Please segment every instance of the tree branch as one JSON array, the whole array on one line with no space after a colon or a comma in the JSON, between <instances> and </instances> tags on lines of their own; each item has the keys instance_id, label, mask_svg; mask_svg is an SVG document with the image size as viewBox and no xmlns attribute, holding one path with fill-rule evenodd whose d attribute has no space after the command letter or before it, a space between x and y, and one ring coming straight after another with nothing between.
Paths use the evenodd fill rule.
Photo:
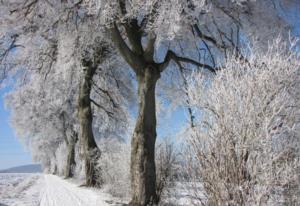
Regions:
<instances>
[{"instance_id":1,"label":"tree branch","mask_svg":"<svg viewBox=\"0 0 300 206\"><path fill-rule=\"evenodd\" d=\"M121 12L121 13L124 17L127 13L126 8L126 4L124 0L119 0L119 4Z\"/></svg>"},{"instance_id":2,"label":"tree branch","mask_svg":"<svg viewBox=\"0 0 300 206\"><path fill-rule=\"evenodd\" d=\"M189 100L188 86L188 82L185 76L184 75L184 71L183 71L184 69L182 65L181 65L179 61L176 62L179 68L180 73L182 77L185 89L185 94L187 98L186 101L188 109L188 111L190 119L191 128L194 128L195 126L195 122L194 124L195 117L193 113L193 111L191 107L191 104Z\"/></svg>"},{"instance_id":3,"label":"tree branch","mask_svg":"<svg viewBox=\"0 0 300 206\"><path fill-rule=\"evenodd\" d=\"M141 35L140 29L139 27L136 19L130 19L132 20L127 20L129 21L123 24L123 25L125 29L127 36L128 39L132 47L133 52L137 54L142 55L143 53L143 49L141 41L142 36Z\"/></svg>"},{"instance_id":4,"label":"tree branch","mask_svg":"<svg viewBox=\"0 0 300 206\"><path fill-rule=\"evenodd\" d=\"M98 93L98 90L104 94L109 98L109 100L112 104L114 108L117 108L118 106L114 99L108 90L103 89L97 85L94 81L92 81L93 85L96 89L95 92L100 95L102 95Z\"/></svg>"},{"instance_id":5,"label":"tree branch","mask_svg":"<svg viewBox=\"0 0 300 206\"><path fill-rule=\"evenodd\" d=\"M166 68L171 60L175 61L177 64L181 62L192 64L196 66L198 66L209 70L210 72L215 73L216 73L216 71L220 69L220 68L209 66L211 65L200 63L198 62L189 58L177 56L173 51L169 50L167 53L165 58L163 62L159 64L159 68L161 72Z\"/></svg>"},{"instance_id":6,"label":"tree branch","mask_svg":"<svg viewBox=\"0 0 300 206\"><path fill-rule=\"evenodd\" d=\"M149 34L148 37L148 41L144 54L144 58L147 60L145 61L152 62L153 60L154 52L156 39L156 35L154 34Z\"/></svg>"},{"instance_id":7,"label":"tree branch","mask_svg":"<svg viewBox=\"0 0 300 206\"><path fill-rule=\"evenodd\" d=\"M218 48L220 49L224 49L224 46L219 44L218 43L213 37L206 35L203 33L201 31L198 25L196 24L194 24L192 28L194 28L194 31L195 29L197 36L198 34L198 37L204 40L206 40L213 44L214 45Z\"/></svg>"},{"instance_id":8,"label":"tree branch","mask_svg":"<svg viewBox=\"0 0 300 206\"><path fill-rule=\"evenodd\" d=\"M155 20L155 18L158 12L159 2L160 1L156 1L154 5L153 4L153 9L145 16L141 22L140 26L142 31L144 31L146 28L148 24L153 24Z\"/></svg>"},{"instance_id":9,"label":"tree branch","mask_svg":"<svg viewBox=\"0 0 300 206\"><path fill-rule=\"evenodd\" d=\"M92 99L90 97L90 101L96 106L104 111L109 117L113 117L113 112L107 110L102 106L96 102Z\"/></svg>"},{"instance_id":10,"label":"tree branch","mask_svg":"<svg viewBox=\"0 0 300 206\"><path fill-rule=\"evenodd\" d=\"M127 18L125 17L125 22L121 24L124 26L127 36L128 39L132 47L133 52L139 54L140 56L143 52L143 48L141 42L141 34L137 19L133 18L134 19ZM125 1L123 0L119 0L119 4L121 12L121 13L124 17L127 14L126 5Z\"/></svg>"},{"instance_id":11,"label":"tree branch","mask_svg":"<svg viewBox=\"0 0 300 206\"><path fill-rule=\"evenodd\" d=\"M118 49L122 56L125 60L132 68L137 74L138 70L138 69L143 68L144 64L145 65L143 61L138 56L133 53L124 40L121 35L116 23L114 23L112 28L111 29L112 39L114 43Z\"/></svg>"},{"instance_id":12,"label":"tree branch","mask_svg":"<svg viewBox=\"0 0 300 206\"><path fill-rule=\"evenodd\" d=\"M10 37L12 40L8 47L5 49L4 50L1 54L0 52L0 63L8 56L10 51L18 47L26 48L22 45L20 45L16 44L17 39L19 36L20 35L16 34L14 35L13 35ZM1 43L2 45L2 42Z\"/></svg>"}]
</instances>

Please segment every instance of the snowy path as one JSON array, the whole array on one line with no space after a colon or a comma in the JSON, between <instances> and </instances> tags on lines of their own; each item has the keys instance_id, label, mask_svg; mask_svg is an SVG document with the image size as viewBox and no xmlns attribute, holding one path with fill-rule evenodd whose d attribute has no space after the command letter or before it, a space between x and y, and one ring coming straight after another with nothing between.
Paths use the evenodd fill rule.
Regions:
<instances>
[{"instance_id":1,"label":"snowy path","mask_svg":"<svg viewBox=\"0 0 300 206\"><path fill-rule=\"evenodd\" d=\"M89 188L79 187L76 185L53 175L45 175L45 185L44 189L41 194L40 206L80 206L111 206L117 204L111 204L111 197L107 194L102 193L98 191Z\"/></svg>"},{"instance_id":2,"label":"snowy path","mask_svg":"<svg viewBox=\"0 0 300 206\"><path fill-rule=\"evenodd\" d=\"M106 193L101 192L101 190L92 188L80 187L75 184L54 175L42 174L0 174L0 206L121 206L122 204L119 200Z\"/></svg>"}]
</instances>

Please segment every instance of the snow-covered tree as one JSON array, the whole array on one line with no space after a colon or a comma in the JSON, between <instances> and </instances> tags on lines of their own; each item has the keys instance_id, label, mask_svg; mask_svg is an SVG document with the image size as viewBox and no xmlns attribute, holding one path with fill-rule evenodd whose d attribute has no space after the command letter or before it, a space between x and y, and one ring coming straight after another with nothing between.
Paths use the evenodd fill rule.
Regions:
<instances>
[{"instance_id":1,"label":"snow-covered tree","mask_svg":"<svg viewBox=\"0 0 300 206\"><path fill-rule=\"evenodd\" d=\"M118 86L123 86L127 75L123 75L122 71L115 68L111 70L112 65L118 66L116 61L107 59L99 70L97 62L94 67L95 72L92 76L86 71L92 67L86 67L87 58L86 53L82 54L82 62L78 62L73 53L74 45L72 38L70 36L69 41L59 41L57 46L58 50L57 59L54 63L53 68L47 73L47 77L36 72L32 72L29 81L14 90L8 97L7 104L12 110L12 119L14 128L18 131L18 136L28 140L32 146L32 153L37 155L44 152L39 148L45 148L48 146L35 147L35 139L41 143L56 139L57 145L53 147L52 153L47 153L42 157L58 162L48 154L54 154L59 144L64 144L68 152L66 157L59 158L66 160L63 169L65 177L72 176L75 163L75 157L74 150L78 137L82 146L80 155L84 160L86 157L84 148L86 145L82 136L86 134L82 129L81 121L85 121L80 116L85 109L78 101L83 101L83 95L86 95L85 99L90 108L89 117L97 119L94 123L90 121L86 123L90 128L89 134L96 132L97 137L101 136L104 138L115 136L122 138L115 133L120 133L124 134L126 130L127 119L125 110L127 101L125 98L132 93L127 91L130 84L126 83L126 87L119 89ZM29 111L34 111L30 116L22 115L20 118L19 114ZM84 84L88 84L88 91L82 90ZM93 136L94 148L98 148ZM32 125L32 130L28 129L28 125ZM88 171L95 173L96 169ZM115 129L114 135L110 130ZM93 175L87 174L88 179Z\"/></svg>"},{"instance_id":2,"label":"snow-covered tree","mask_svg":"<svg viewBox=\"0 0 300 206\"><path fill-rule=\"evenodd\" d=\"M135 73L138 84L138 88L139 110L136 125L132 139L131 166L132 205L145 205L157 202L156 189L155 154L156 128L155 89L157 82L160 78L161 74L168 68L172 61L178 66L180 73L184 76L185 64L189 64L191 68L205 69L213 73L219 69L218 65L223 61L214 62L212 54L211 60L207 61L204 59L194 60L193 56L200 50L198 49L191 49L191 44L200 42L192 37L196 30L198 37L209 39L210 43L226 57L229 49L229 55L235 54L237 59L242 59L246 61L242 54L239 50L240 36L239 32L241 21L238 17L242 15L246 18L246 13L253 11L250 8L251 2L245 1L230 2L226 1L223 5L216 1L128 1L122 0L118 1L100 1L99 8L96 13L102 17L103 24L108 28L112 35L111 40L118 49L120 54ZM221 43L221 47L213 36L202 34L197 23L201 24L201 18L203 15L209 19L211 11L213 14L211 25L208 19L204 20L203 24L207 27L214 25L220 36ZM221 30L218 25L217 21L214 17L219 11L223 11L223 18L218 21L224 25L234 22L237 28L233 31L230 26L231 32L226 29ZM183 46L177 44L178 41L184 41ZM162 60L158 59L156 55L163 56ZM204 51L209 51L208 45ZM229 34L238 36L235 38ZM180 49L183 54L179 55Z\"/></svg>"},{"instance_id":3,"label":"snow-covered tree","mask_svg":"<svg viewBox=\"0 0 300 206\"><path fill-rule=\"evenodd\" d=\"M100 180L97 168L97 163L100 157L101 153L95 139L94 135L93 120L95 115L97 123L99 123L97 133L103 136L103 138L108 138L112 136L119 137L119 139L124 139L126 135L126 127L129 118L126 105L130 100L131 92L127 90L131 87L131 82L124 87L124 82L130 77L117 69L119 69L118 61L114 60L113 49L109 47L110 45L101 40L96 40L85 52L82 59L83 73L83 78L81 78L78 101L78 115L80 127L80 143L82 146L85 164L86 185L93 186L97 184L97 180ZM95 106L97 109L93 111L92 106Z\"/></svg>"},{"instance_id":4,"label":"snow-covered tree","mask_svg":"<svg viewBox=\"0 0 300 206\"><path fill-rule=\"evenodd\" d=\"M79 123L80 127L79 134L80 143L84 152L86 161L86 169L87 185L91 185L95 184L94 177L94 164L87 161L93 157L88 158L90 151L97 150L97 146L92 131L92 119L91 102L98 107L98 117L102 115L103 125L108 114L111 119L113 115L118 116L116 111L122 111L122 105L118 103L123 99L117 95L113 94L117 86L126 75L122 75L115 67L113 71L107 72L106 66L110 66L117 61L112 61L108 64L104 66L100 75L109 73L110 77L105 79L98 79L99 85L94 84L93 80L100 65L104 59L98 51L102 50L108 53L108 45L98 40L103 38L102 32L97 28L81 19L80 23L73 19L80 16L77 10L77 5L66 2L49 2L37 1L6 1L1 3L1 9L3 13L5 28L1 29L1 34L9 40L3 40L4 43L11 39L11 33L15 36L9 48L3 47L2 63L3 79L8 72L12 75L16 73L19 77L15 80L22 80L25 78L20 78L21 74L32 81L37 81L30 77L33 73L38 75L50 84L55 83L57 75L67 76L73 78L73 82L69 86L76 90L78 96L68 100L72 101L72 106L79 110ZM92 92L97 90L97 95L101 95L102 99L101 105L94 99L90 98ZM115 83L108 87L106 82L101 84L101 81L108 81L114 78ZM13 52L16 42L22 44L22 49L17 49ZM130 86L130 84L120 90L124 95ZM107 111L106 105L114 104L110 112L111 105ZM83 114L87 112L86 108L89 108L88 118ZM127 122L120 118L117 122ZM66 120L65 114L60 117ZM121 118L126 116L118 114ZM108 126L102 126L105 130ZM45 92L52 92L50 89Z\"/></svg>"},{"instance_id":5,"label":"snow-covered tree","mask_svg":"<svg viewBox=\"0 0 300 206\"><path fill-rule=\"evenodd\" d=\"M74 158L72 149L73 145L76 141L78 132L76 128L78 122L74 110L77 108L73 104L76 97L76 89L69 86L75 82L67 82L71 79L65 79L57 74L55 74L57 78L53 78L51 82L44 82L44 79L37 75L31 75L32 80L21 87L17 88L7 95L6 100L7 106L11 109L12 113L11 120L17 134L25 143L28 143L35 160L44 162L43 157L51 159L51 154L55 154L57 148L59 144L65 144L68 148L67 158L70 164L64 163L65 175L67 176L71 176L71 168L74 163ZM46 152L42 149L48 149L53 150L50 152ZM53 143L53 147L48 146ZM53 159L54 163L57 160Z\"/></svg>"}]
</instances>

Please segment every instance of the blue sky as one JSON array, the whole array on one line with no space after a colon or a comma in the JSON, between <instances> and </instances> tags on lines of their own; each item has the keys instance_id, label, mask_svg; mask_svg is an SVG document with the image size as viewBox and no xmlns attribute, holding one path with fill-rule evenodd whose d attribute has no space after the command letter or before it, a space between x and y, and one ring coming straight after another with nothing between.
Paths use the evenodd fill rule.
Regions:
<instances>
[{"instance_id":1,"label":"blue sky","mask_svg":"<svg viewBox=\"0 0 300 206\"><path fill-rule=\"evenodd\" d=\"M3 169L15 166L33 163L30 154L26 152L24 148L15 136L13 130L10 126L9 121L9 111L5 110L3 100L4 93L8 91L4 89L0 90L0 170Z\"/></svg>"}]
</instances>

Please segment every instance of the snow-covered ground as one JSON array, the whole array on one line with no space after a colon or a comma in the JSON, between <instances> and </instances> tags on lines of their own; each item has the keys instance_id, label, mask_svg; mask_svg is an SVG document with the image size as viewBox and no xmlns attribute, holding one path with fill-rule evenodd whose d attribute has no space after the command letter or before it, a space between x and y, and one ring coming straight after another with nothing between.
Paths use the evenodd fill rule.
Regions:
<instances>
[{"instance_id":1,"label":"snow-covered ground","mask_svg":"<svg viewBox=\"0 0 300 206\"><path fill-rule=\"evenodd\" d=\"M199 201L199 197L203 198L202 199L202 201L205 197L203 193L203 189L202 184L198 183L184 182L174 182L174 185L167 190L165 195L163 196L160 204L163 206L184 206L197 205L201 205L201 202Z\"/></svg>"},{"instance_id":2,"label":"snow-covered ground","mask_svg":"<svg viewBox=\"0 0 300 206\"><path fill-rule=\"evenodd\" d=\"M32 206L39 205L40 193L41 189L44 184L43 174L39 174L5 173L0 173L0 206Z\"/></svg>"},{"instance_id":3,"label":"snow-covered ground","mask_svg":"<svg viewBox=\"0 0 300 206\"><path fill-rule=\"evenodd\" d=\"M99 190L82 187L56 176L52 175L36 174L0 174L0 206L95 206L117 206L123 204L117 199L115 199L108 194L104 193Z\"/></svg>"},{"instance_id":4,"label":"snow-covered ground","mask_svg":"<svg viewBox=\"0 0 300 206\"><path fill-rule=\"evenodd\" d=\"M115 198L99 189L97 189L82 187L75 183L57 176L47 174L37 173L28 174L24 173L0 173L0 206L120 206L125 204L119 199ZM187 190L186 184L176 183L173 189L170 190L170 194L164 197L161 205L168 206L185 206L192 205L192 199Z\"/></svg>"},{"instance_id":5,"label":"snow-covered ground","mask_svg":"<svg viewBox=\"0 0 300 206\"><path fill-rule=\"evenodd\" d=\"M74 206L100 206L98 205L104 206L121 205L123 204L112 198L109 194L103 193L100 190L82 187L80 187L68 181L64 180L59 177L52 175L44 175L45 183L45 190L41 193L40 204L42 206L60 206L64 205L69 206L67 205Z\"/></svg>"}]
</instances>

